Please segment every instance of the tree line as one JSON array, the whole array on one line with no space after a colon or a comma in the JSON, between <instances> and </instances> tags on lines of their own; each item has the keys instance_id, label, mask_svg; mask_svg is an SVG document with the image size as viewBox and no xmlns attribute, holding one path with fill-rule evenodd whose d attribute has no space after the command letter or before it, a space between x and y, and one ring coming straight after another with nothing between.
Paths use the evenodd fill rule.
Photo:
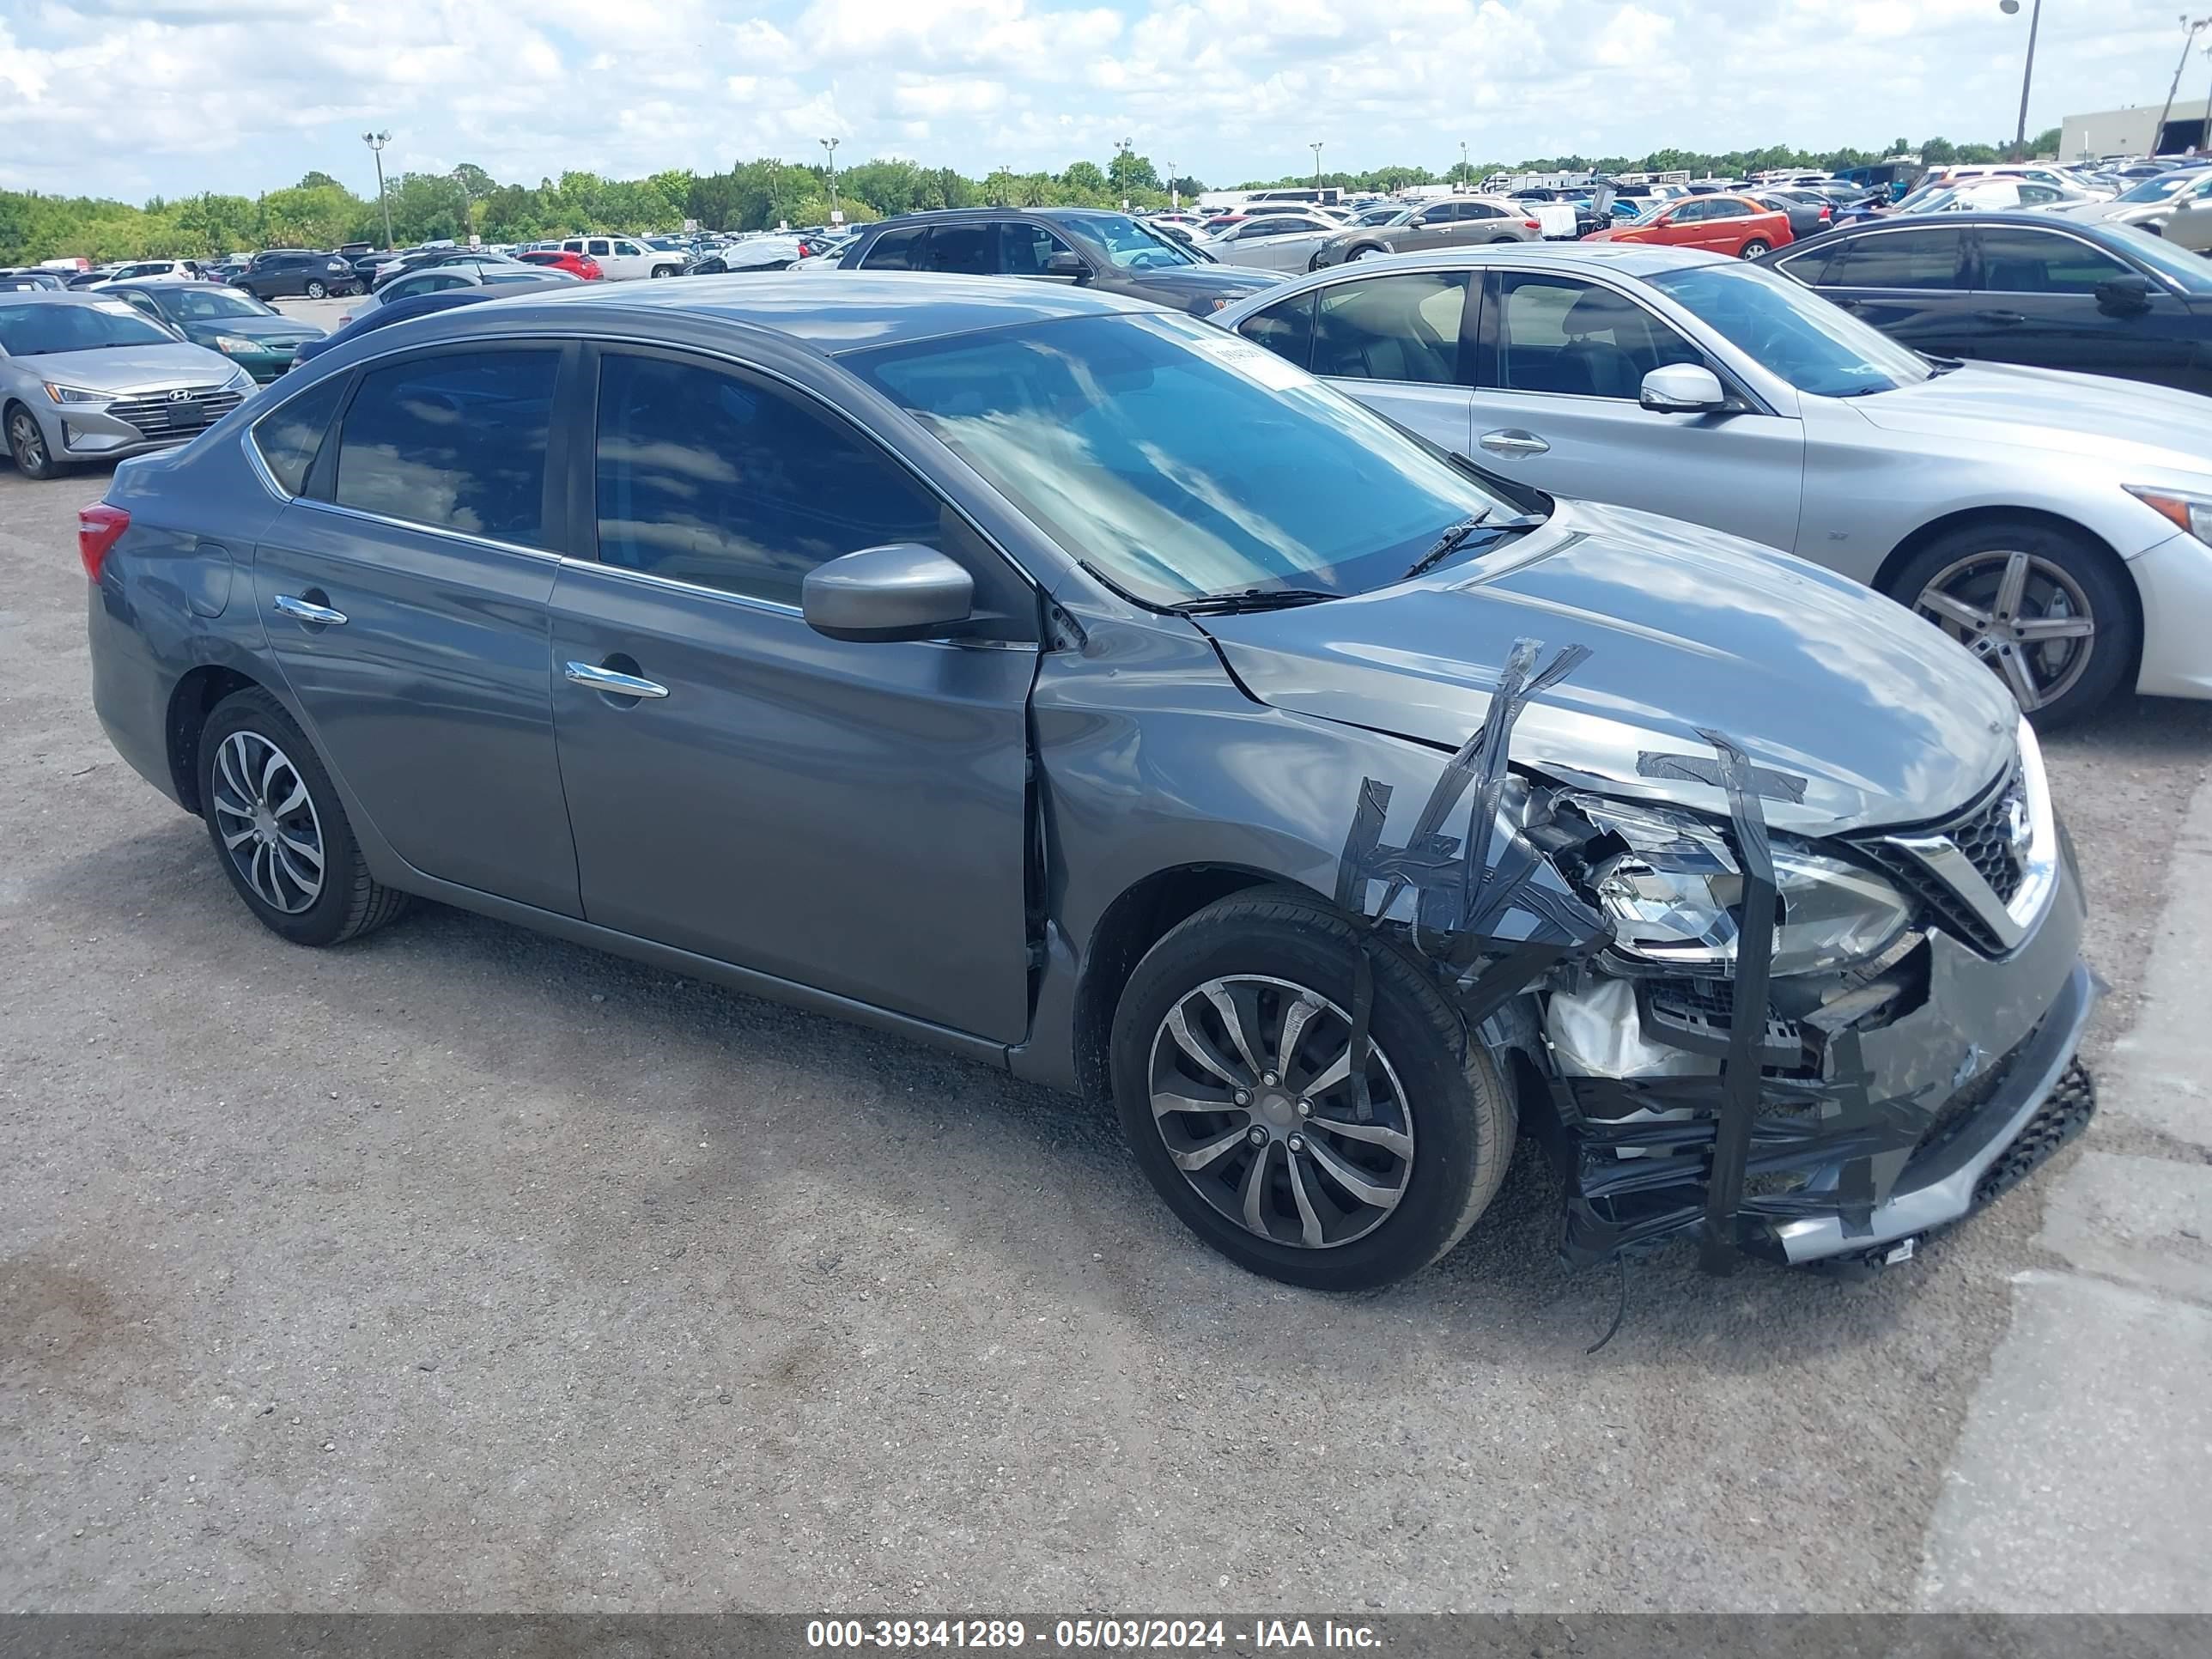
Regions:
<instances>
[{"instance_id":1,"label":"tree line","mask_svg":"<svg viewBox=\"0 0 2212 1659\"><path fill-rule=\"evenodd\" d=\"M1158 210L1204 188L1194 176L1164 179L1149 157L1120 149L1107 164L1078 160L1057 173L997 169L981 179L891 157L837 169L761 157L708 174L674 169L623 181L574 170L532 185L498 183L483 167L465 163L448 173L404 173L387 181L384 202L360 195L325 172L310 172L295 185L254 197L210 192L132 204L109 199L0 191L0 266L58 258L204 257L277 246L331 247L350 240L385 245L386 213L393 245L480 235L487 243L514 243L590 232L644 234L674 229L688 219L711 231L744 231L828 222L834 207L854 223L922 210L985 205L1093 205ZM1322 172L1319 181L1350 191L1395 191L1413 185L1477 181L1496 172L1687 170L1694 175L1743 176L1769 168L1863 166L1916 148L1900 137L1884 153L1847 149L1815 153L1781 146L1715 155L1664 149L1643 157L1566 155L1510 163L1468 161L1439 171L1411 165ZM1929 138L1916 149L1929 165L2000 160L1999 148ZM1277 179L1245 180L1238 189L1311 184L1315 174L1293 173ZM2054 128L2034 141L2035 154L2055 153L2059 132Z\"/></svg>"}]
</instances>

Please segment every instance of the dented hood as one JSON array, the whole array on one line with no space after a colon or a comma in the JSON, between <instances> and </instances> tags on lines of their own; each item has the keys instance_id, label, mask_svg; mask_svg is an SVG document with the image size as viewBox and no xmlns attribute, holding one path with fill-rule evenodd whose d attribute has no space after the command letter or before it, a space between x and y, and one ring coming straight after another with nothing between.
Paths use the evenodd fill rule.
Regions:
<instances>
[{"instance_id":1,"label":"dented hood","mask_svg":"<svg viewBox=\"0 0 2212 1659\"><path fill-rule=\"evenodd\" d=\"M1517 637L1589 647L1590 658L1528 706L1512 734L1514 763L1614 793L1726 813L1719 788L1655 770L1652 757L1712 757L1700 728L1725 732L1759 766L1785 775L1802 799L1768 799L1764 808L1773 827L1809 836L1931 819L1963 805L2011 758L2018 711L1998 679L1937 630L1887 599L1806 562L1720 533L1627 509L1562 501L1547 524L1491 553L1376 592L1298 609L1202 617L1232 672L1252 696L1273 707L1456 747L1483 723L1493 684Z\"/></svg>"}]
</instances>

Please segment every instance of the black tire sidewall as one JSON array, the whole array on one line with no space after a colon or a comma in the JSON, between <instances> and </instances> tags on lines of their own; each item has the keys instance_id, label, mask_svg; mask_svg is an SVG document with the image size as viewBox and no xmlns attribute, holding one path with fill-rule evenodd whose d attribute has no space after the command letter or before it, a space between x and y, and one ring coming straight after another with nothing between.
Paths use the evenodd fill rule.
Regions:
<instances>
[{"instance_id":1,"label":"black tire sidewall","mask_svg":"<svg viewBox=\"0 0 2212 1659\"><path fill-rule=\"evenodd\" d=\"M250 912L270 931L295 944L317 946L337 943L352 932L358 895L353 873L362 866L358 848L329 775L313 745L281 704L266 691L256 689L236 692L219 703L203 727L197 759L202 817L222 870ZM214 773L220 746L228 737L240 731L256 732L284 751L308 790L322 836L325 862L322 890L305 911L289 915L270 906L252 890L223 844L215 808Z\"/></svg>"},{"instance_id":2,"label":"black tire sidewall","mask_svg":"<svg viewBox=\"0 0 2212 1659\"><path fill-rule=\"evenodd\" d=\"M45 481L54 477L59 468L36 414L22 405L10 404L0 415L0 441L4 441L10 461L21 475L33 481ZM27 465L15 447L14 428L18 412L38 429L42 462L36 467Z\"/></svg>"},{"instance_id":3,"label":"black tire sidewall","mask_svg":"<svg viewBox=\"0 0 2212 1659\"><path fill-rule=\"evenodd\" d=\"M1438 1000L1428 1009L1407 990L1406 976L1419 970L1401 961L1377 961L1370 1030L1405 1091L1416 1146L1409 1190L1392 1215L1368 1236L1334 1249L1307 1249L1261 1240L1212 1208L1175 1166L1153 1122L1149 1084L1152 1036L1173 1004L1206 980L1243 973L1296 981L1347 1010L1352 1006L1356 944L1350 927L1317 906L1299 921L1228 917L1218 927L1185 925L1160 941L1133 973L1116 1009L1110 1054L1115 1102L1124 1134L1140 1168L1177 1216L1213 1249L1251 1271L1309 1289L1364 1291L1392 1283L1430 1264L1464 1229L1471 1190L1478 1178L1476 1110L1467 1069L1445 1031L1457 1024Z\"/></svg>"},{"instance_id":4,"label":"black tire sidewall","mask_svg":"<svg viewBox=\"0 0 2212 1659\"><path fill-rule=\"evenodd\" d=\"M2140 650L2140 624L2117 561L2082 538L2057 527L2028 520L1991 521L1968 526L1939 538L1916 554L1899 571L1891 588L1892 597L1912 611L1927 583L1947 566L1977 553L2015 550L2029 552L2062 566L2081 587L2091 604L2097 631L2094 653L2086 674L2067 694L2035 711L2030 718L2038 729L2054 729L2078 720L2107 700L2128 682Z\"/></svg>"}]
</instances>

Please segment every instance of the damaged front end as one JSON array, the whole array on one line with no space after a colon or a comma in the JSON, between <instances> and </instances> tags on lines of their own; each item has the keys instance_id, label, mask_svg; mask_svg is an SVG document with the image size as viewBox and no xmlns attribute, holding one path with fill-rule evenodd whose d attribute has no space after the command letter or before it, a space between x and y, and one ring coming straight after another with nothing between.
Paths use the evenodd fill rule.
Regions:
<instances>
[{"instance_id":1,"label":"damaged front end","mask_svg":"<svg viewBox=\"0 0 2212 1659\"><path fill-rule=\"evenodd\" d=\"M2071 850L2053 814L2033 733L2022 721L2010 765L1960 811L1936 823L1818 838L1770 833L1765 803L1802 800L1803 780L1753 762L1726 732L1700 731L1711 754L1643 754L1633 780L1510 764L1511 729L1528 702L1571 674L1586 653L1571 647L1539 669L1534 641L1517 641L1481 728L1454 755L1399 846L1388 842L1391 789L1365 782L1340 866L1338 906L1369 930L1401 937L1427 962L1479 1040L1524 1084L1523 1123L1547 1144L1566 1188L1563 1255L1586 1266L1696 1232L1707 1267L1725 1273L1746 1253L1783 1263L1900 1258L1916 1241L2016 1184L2087 1122L2094 1096L2075 1054L2098 991L2078 952L2084 915ZM1354 1033L1365 1034L1364 960ZM1725 804L1725 815L1678 803L1702 798Z\"/></svg>"}]
</instances>

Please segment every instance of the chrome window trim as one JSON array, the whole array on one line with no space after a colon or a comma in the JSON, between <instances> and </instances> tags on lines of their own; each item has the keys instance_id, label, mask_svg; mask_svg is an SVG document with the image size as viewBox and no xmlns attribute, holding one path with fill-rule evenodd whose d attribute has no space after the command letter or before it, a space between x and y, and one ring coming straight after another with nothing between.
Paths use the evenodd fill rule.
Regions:
<instances>
[{"instance_id":1,"label":"chrome window trim","mask_svg":"<svg viewBox=\"0 0 2212 1659\"><path fill-rule=\"evenodd\" d=\"M2051 234L2073 242L2121 267L2123 273L2149 276L2164 292L2180 293L2184 291L2162 273L2137 265L2119 254L2057 222L2047 226L2037 224L2008 224L1971 227L1978 245L1983 231L2024 231L2033 234ZM1986 286L1961 291L1969 292L2026 295L2030 297L2085 300L2094 301L2095 294L2008 289Z\"/></svg>"},{"instance_id":2,"label":"chrome window trim","mask_svg":"<svg viewBox=\"0 0 2212 1659\"><path fill-rule=\"evenodd\" d=\"M522 556L536 560L560 563L563 557L559 553L460 531L448 526L423 523L392 515L378 514L309 496L289 497L290 503L364 522L392 526L431 534L476 546Z\"/></svg>"}]
</instances>

